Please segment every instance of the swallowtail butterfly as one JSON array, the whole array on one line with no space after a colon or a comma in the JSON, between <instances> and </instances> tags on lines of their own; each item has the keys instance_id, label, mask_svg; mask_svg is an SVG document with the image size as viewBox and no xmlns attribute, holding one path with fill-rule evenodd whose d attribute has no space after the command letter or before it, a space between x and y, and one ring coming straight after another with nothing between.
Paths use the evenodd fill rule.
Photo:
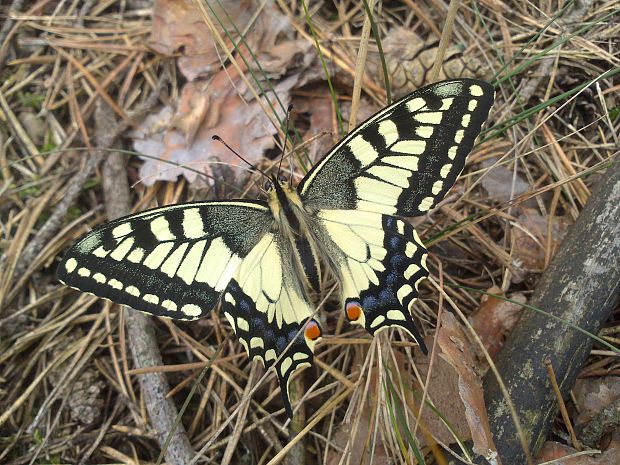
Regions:
<instances>
[{"instance_id":1,"label":"swallowtail butterfly","mask_svg":"<svg viewBox=\"0 0 620 465\"><path fill-rule=\"evenodd\" d=\"M155 315L184 320L204 318L219 301L229 323L249 355L276 369L287 414L293 416L288 394L288 382L295 371L312 363L314 346L322 335L309 295L320 288L321 267L327 267L340 282L342 306L347 318L373 334L389 326L406 329L426 354L426 347L413 321L410 308L417 297L419 283L427 277L426 250L412 226L401 217L424 215L440 201L456 180L493 103L494 91L489 83L471 79L460 79L436 83L419 89L378 112L349 134L311 169L296 188L273 177L273 187L266 200L239 200L194 202L157 208L112 221L90 232L70 249L58 267L58 279L70 286Z\"/></svg>"}]
</instances>

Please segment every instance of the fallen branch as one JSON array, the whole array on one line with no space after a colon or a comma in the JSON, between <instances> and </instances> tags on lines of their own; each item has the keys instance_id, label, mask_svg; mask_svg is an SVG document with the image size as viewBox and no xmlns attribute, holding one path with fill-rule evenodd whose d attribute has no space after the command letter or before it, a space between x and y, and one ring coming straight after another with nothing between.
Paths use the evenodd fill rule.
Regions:
<instances>
[{"instance_id":1,"label":"fallen branch","mask_svg":"<svg viewBox=\"0 0 620 465\"><path fill-rule=\"evenodd\" d=\"M530 301L530 305L547 312L557 319L531 310L524 314L511 334L497 360L498 369L515 405L531 451L535 453L543 443L558 411L558 405L544 364L548 356L556 374L561 393L566 397L590 352L593 342L587 335L568 326L567 322L591 333L596 334L615 306L620 295L620 163L615 162L605 173L541 279ZM513 420L508 412L506 401L494 377L487 375L485 382L486 401L493 435L503 463L518 465L525 462L525 455L518 441Z\"/></svg>"}]
</instances>

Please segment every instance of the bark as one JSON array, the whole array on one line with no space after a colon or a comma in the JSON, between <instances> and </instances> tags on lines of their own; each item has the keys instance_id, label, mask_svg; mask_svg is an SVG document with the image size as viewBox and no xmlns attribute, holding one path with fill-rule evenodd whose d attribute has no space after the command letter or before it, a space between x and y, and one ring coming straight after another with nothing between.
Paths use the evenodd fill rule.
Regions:
<instances>
[{"instance_id":1,"label":"bark","mask_svg":"<svg viewBox=\"0 0 620 465\"><path fill-rule=\"evenodd\" d=\"M620 293L620 163L613 163L601 179L550 265L543 275L529 304L596 335L616 304ZM550 384L544 362L548 356L553 366L562 395L566 397L589 354L593 341L590 337L548 316L527 309L511 334L497 360L497 365L515 406L531 452L535 454L543 443L558 411L558 405ZM489 373L485 380L485 395L493 436L503 463L518 465L526 462L525 455L518 440L514 423L496 379Z\"/></svg>"}]
</instances>

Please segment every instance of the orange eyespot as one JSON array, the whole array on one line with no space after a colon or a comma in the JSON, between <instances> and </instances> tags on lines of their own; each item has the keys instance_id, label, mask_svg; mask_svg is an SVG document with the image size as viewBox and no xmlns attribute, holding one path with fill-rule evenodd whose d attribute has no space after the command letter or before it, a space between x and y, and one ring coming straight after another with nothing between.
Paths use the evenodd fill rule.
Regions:
<instances>
[{"instance_id":1,"label":"orange eyespot","mask_svg":"<svg viewBox=\"0 0 620 465\"><path fill-rule=\"evenodd\" d=\"M311 320L306 326L305 331L304 333L306 338L313 341L321 337L321 330L318 324L313 320Z\"/></svg>"},{"instance_id":2,"label":"orange eyespot","mask_svg":"<svg viewBox=\"0 0 620 465\"><path fill-rule=\"evenodd\" d=\"M362 308L358 303L354 302L350 302L346 304L345 309L347 317L350 321L356 321L361 317L362 313Z\"/></svg>"}]
</instances>

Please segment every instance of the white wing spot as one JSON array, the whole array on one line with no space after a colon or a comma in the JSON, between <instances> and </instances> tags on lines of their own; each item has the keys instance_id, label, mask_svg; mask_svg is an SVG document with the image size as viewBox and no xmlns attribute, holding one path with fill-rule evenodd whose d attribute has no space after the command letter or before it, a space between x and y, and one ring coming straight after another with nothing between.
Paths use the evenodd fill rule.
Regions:
<instances>
[{"instance_id":1,"label":"white wing spot","mask_svg":"<svg viewBox=\"0 0 620 465\"><path fill-rule=\"evenodd\" d=\"M247 320L241 317L238 317L237 320L237 324L238 328L244 331L249 331L249 324Z\"/></svg>"},{"instance_id":2,"label":"white wing spot","mask_svg":"<svg viewBox=\"0 0 620 465\"><path fill-rule=\"evenodd\" d=\"M425 100L422 98L415 98L409 101L408 101L406 105L409 112L414 113L418 111L423 108L426 104Z\"/></svg>"},{"instance_id":3,"label":"white wing spot","mask_svg":"<svg viewBox=\"0 0 620 465\"><path fill-rule=\"evenodd\" d=\"M464 136L464 130L460 129L462 130L457 130L455 136L455 142L458 144L460 144Z\"/></svg>"},{"instance_id":4,"label":"white wing spot","mask_svg":"<svg viewBox=\"0 0 620 465\"><path fill-rule=\"evenodd\" d=\"M128 286L125 288L125 292L135 297L139 297L140 293L140 291L134 286Z\"/></svg>"},{"instance_id":5,"label":"white wing spot","mask_svg":"<svg viewBox=\"0 0 620 465\"><path fill-rule=\"evenodd\" d=\"M374 166L368 169L368 173L372 174L385 181L403 188L407 188L409 185L408 177L412 174L407 170L401 169L396 167L388 166Z\"/></svg>"},{"instance_id":6,"label":"white wing spot","mask_svg":"<svg viewBox=\"0 0 620 465\"><path fill-rule=\"evenodd\" d=\"M253 348L264 348L264 343L262 338L258 337L252 337L250 340L250 347Z\"/></svg>"},{"instance_id":7,"label":"white wing spot","mask_svg":"<svg viewBox=\"0 0 620 465\"><path fill-rule=\"evenodd\" d=\"M129 252L133 246L134 242L134 238L128 238L123 240L119 246L109 255L115 260L120 261L124 259Z\"/></svg>"},{"instance_id":8,"label":"white wing spot","mask_svg":"<svg viewBox=\"0 0 620 465\"><path fill-rule=\"evenodd\" d=\"M477 100L470 100L468 103L468 111L472 112L476 109L477 105Z\"/></svg>"},{"instance_id":9,"label":"white wing spot","mask_svg":"<svg viewBox=\"0 0 620 465\"><path fill-rule=\"evenodd\" d=\"M159 268L170 252L174 248L174 243L168 242L169 243L158 244L155 248L146 258L143 264L147 267L151 269L155 269Z\"/></svg>"},{"instance_id":10,"label":"white wing spot","mask_svg":"<svg viewBox=\"0 0 620 465\"><path fill-rule=\"evenodd\" d=\"M148 303L155 304L155 305L159 304L159 300L160 300L158 296L151 294L145 294L142 299Z\"/></svg>"},{"instance_id":11,"label":"white wing spot","mask_svg":"<svg viewBox=\"0 0 620 465\"><path fill-rule=\"evenodd\" d=\"M185 255L185 253L190 243L184 243L177 247L173 252L163 264L161 267L161 272L171 277L175 275Z\"/></svg>"},{"instance_id":12,"label":"white wing spot","mask_svg":"<svg viewBox=\"0 0 620 465\"><path fill-rule=\"evenodd\" d=\"M442 104L440 108L441 111L444 111L449 110L453 102L454 98L445 98L444 100L443 98Z\"/></svg>"},{"instance_id":13,"label":"white wing spot","mask_svg":"<svg viewBox=\"0 0 620 465\"><path fill-rule=\"evenodd\" d=\"M68 273L72 273L76 268L78 264L77 260L74 258L70 258L66 261L65 266L65 268Z\"/></svg>"},{"instance_id":14,"label":"white wing spot","mask_svg":"<svg viewBox=\"0 0 620 465\"><path fill-rule=\"evenodd\" d=\"M198 208L188 208L183 211L183 218L182 222L183 232L186 238L191 239L196 239L204 237L206 234L204 228L202 217Z\"/></svg>"},{"instance_id":15,"label":"white wing spot","mask_svg":"<svg viewBox=\"0 0 620 465\"><path fill-rule=\"evenodd\" d=\"M123 288L123 284L119 281L113 278L109 280L108 285L113 288L119 290L120 290Z\"/></svg>"},{"instance_id":16,"label":"white wing spot","mask_svg":"<svg viewBox=\"0 0 620 465\"><path fill-rule=\"evenodd\" d=\"M404 284L397 292L397 296L398 300L402 303L405 297L406 297L413 292L413 288L408 284Z\"/></svg>"},{"instance_id":17,"label":"white wing spot","mask_svg":"<svg viewBox=\"0 0 620 465\"><path fill-rule=\"evenodd\" d=\"M389 320L398 320L402 321L407 319L406 318L402 311L392 309L387 312L387 316Z\"/></svg>"},{"instance_id":18,"label":"white wing spot","mask_svg":"<svg viewBox=\"0 0 620 465\"><path fill-rule=\"evenodd\" d=\"M483 90L480 86L476 85L471 85L469 91L470 89L470 93L472 96L479 97L483 95Z\"/></svg>"},{"instance_id":19,"label":"white wing spot","mask_svg":"<svg viewBox=\"0 0 620 465\"><path fill-rule=\"evenodd\" d=\"M440 176L443 178L446 178L450 172L452 168L453 165L451 164L445 164L442 168L440 172Z\"/></svg>"},{"instance_id":20,"label":"white wing spot","mask_svg":"<svg viewBox=\"0 0 620 465\"><path fill-rule=\"evenodd\" d=\"M416 134L420 137L427 139L431 137L434 131L434 127L432 126L419 126L416 130Z\"/></svg>"},{"instance_id":21,"label":"white wing spot","mask_svg":"<svg viewBox=\"0 0 620 465\"><path fill-rule=\"evenodd\" d=\"M177 239L172 233L169 226L169 222L167 220L164 216L160 216L151 221L150 227L152 232L158 241L172 241Z\"/></svg>"},{"instance_id":22,"label":"white wing spot","mask_svg":"<svg viewBox=\"0 0 620 465\"><path fill-rule=\"evenodd\" d=\"M404 140L396 143L389 149L393 151L407 154L418 155L422 154L425 150L426 146L426 142L419 140Z\"/></svg>"},{"instance_id":23,"label":"white wing spot","mask_svg":"<svg viewBox=\"0 0 620 465\"><path fill-rule=\"evenodd\" d=\"M431 208L432 204L433 206L434 198L429 196L430 197L425 197L420 203L419 207L417 208L421 211L427 211Z\"/></svg>"},{"instance_id":24,"label":"white wing spot","mask_svg":"<svg viewBox=\"0 0 620 465\"><path fill-rule=\"evenodd\" d=\"M385 317L383 315L379 315L373 320L370 326L371 330L375 328L385 321Z\"/></svg>"},{"instance_id":25,"label":"white wing spot","mask_svg":"<svg viewBox=\"0 0 620 465\"><path fill-rule=\"evenodd\" d=\"M402 168L407 169L413 172L418 171L418 156L389 156L383 158L382 161L391 165Z\"/></svg>"},{"instance_id":26,"label":"white wing spot","mask_svg":"<svg viewBox=\"0 0 620 465\"><path fill-rule=\"evenodd\" d=\"M177 311L177 307L176 303L170 300L164 300L161 304L162 307L168 310L173 312Z\"/></svg>"},{"instance_id":27,"label":"white wing spot","mask_svg":"<svg viewBox=\"0 0 620 465\"><path fill-rule=\"evenodd\" d=\"M367 141L360 135L356 135L348 144L348 145L352 152L355 157L360 161L363 166L366 166L371 163L377 158L378 154L371 144Z\"/></svg>"},{"instance_id":28,"label":"white wing spot","mask_svg":"<svg viewBox=\"0 0 620 465\"><path fill-rule=\"evenodd\" d=\"M414 243L410 242L408 242L405 248L405 253L407 257L411 258L414 254L417 249L417 247Z\"/></svg>"},{"instance_id":29,"label":"white wing spot","mask_svg":"<svg viewBox=\"0 0 620 465\"><path fill-rule=\"evenodd\" d=\"M458 147L459 146L452 146L448 151L448 157L452 160L454 159L457 153Z\"/></svg>"},{"instance_id":30,"label":"white wing spot","mask_svg":"<svg viewBox=\"0 0 620 465\"><path fill-rule=\"evenodd\" d=\"M93 279L98 283L105 283L107 280L105 276L101 273L96 273L93 275Z\"/></svg>"},{"instance_id":31,"label":"white wing spot","mask_svg":"<svg viewBox=\"0 0 620 465\"><path fill-rule=\"evenodd\" d=\"M89 269L82 267L78 269L78 275L82 277L88 277L91 275L91 271Z\"/></svg>"},{"instance_id":32,"label":"white wing spot","mask_svg":"<svg viewBox=\"0 0 620 465\"><path fill-rule=\"evenodd\" d=\"M232 294L228 292L227 292L224 297L224 300L229 303L233 306L236 306L236 301Z\"/></svg>"},{"instance_id":33,"label":"white wing spot","mask_svg":"<svg viewBox=\"0 0 620 465\"><path fill-rule=\"evenodd\" d=\"M439 194L443 186L443 182L441 181L435 181L432 188L432 194L435 195Z\"/></svg>"},{"instance_id":34,"label":"white wing spot","mask_svg":"<svg viewBox=\"0 0 620 465\"><path fill-rule=\"evenodd\" d=\"M462 118L462 126L464 127L468 127L469 124L471 119L471 115L469 114L465 114Z\"/></svg>"},{"instance_id":35,"label":"white wing spot","mask_svg":"<svg viewBox=\"0 0 620 465\"><path fill-rule=\"evenodd\" d=\"M414 115L414 119L420 123L429 124L433 124L437 125L441 123L442 119L443 113L439 112L425 112Z\"/></svg>"},{"instance_id":36,"label":"white wing spot","mask_svg":"<svg viewBox=\"0 0 620 465\"><path fill-rule=\"evenodd\" d=\"M145 253L144 249L138 247L131 251L131 253L127 256L127 260L134 263L140 263L144 257Z\"/></svg>"},{"instance_id":37,"label":"white wing spot","mask_svg":"<svg viewBox=\"0 0 620 465\"><path fill-rule=\"evenodd\" d=\"M126 222L116 227L112 230L112 234L114 238L121 238L132 233L134 231L133 230L130 223Z\"/></svg>"},{"instance_id":38,"label":"white wing spot","mask_svg":"<svg viewBox=\"0 0 620 465\"><path fill-rule=\"evenodd\" d=\"M103 246L99 246L98 248L93 251L93 255L94 255L99 258L105 258L110 252L110 250L106 250Z\"/></svg>"},{"instance_id":39,"label":"white wing spot","mask_svg":"<svg viewBox=\"0 0 620 465\"><path fill-rule=\"evenodd\" d=\"M306 359L309 357L306 353L302 352L297 352L293 354L293 360L298 361Z\"/></svg>"},{"instance_id":40,"label":"white wing spot","mask_svg":"<svg viewBox=\"0 0 620 465\"><path fill-rule=\"evenodd\" d=\"M280 369L282 376L285 376L288 371L292 365L293 361L292 361L291 357L287 357L282 361Z\"/></svg>"},{"instance_id":41,"label":"white wing spot","mask_svg":"<svg viewBox=\"0 0 620 465\"><path fill-rule=\"evenodd\" d=\"M195 243L191 248L183 260L176 273L185 283L190 284L194 281L194 278L201 263L201 260L207 240L203 240Z\"/></svg>"},{"instance_id":42,"label":"white wing spot","mask_svg":"<svg viewBox=\"0 0 620 465\"><path fill-rule=\"evenodd\" d=\"M378 130L380 135L384 138L386 145L390 145L398 140L398 130L395 123L391 120L388 119L380 122L378 126Z\"/></svg>"},{"instance_id":43,"label":"white wing spot","mask_svg":"<svg viewBox=\"0 0 620 465\"><path fill-rule=\"evenodd\" d=\"M236 332L236 327L234 317L228 312L224 312L224 314L229 323L234 331Z\"/></svg>"},{"instance_id":44,"label":"white wing spot","mask_svg":"<svg viewBox=\"0 0 620 465\"><path fill-rule=\"evenodd\" d=\"M202 312L201 308L197 305L193 304L186 304L181 307L181 311L185 314L189 316L195 317L200 315Z\"/></svg>"},{"instance_id":45,"label":"white wing spot","mask_svg":"<svg viewBox=\"0 0 620 465\"><path fill-rule=\"evenodd\" d=\"M266 351L265 355L265 359L266 361L275 360L278 358L274 349L270 349Z\"/></svg>"},{"instance_id":46,"label":"white wing spot","mask_svg":"<svg viewBox=\"0 0 620 465\"><path fill-rule=\"evenodd\" d=\"M415 274L419 271L420 271L420 267L416 264L410 264L404 273L404 277L407 281L408 280Z\"/></svg>"}]
</instances>

